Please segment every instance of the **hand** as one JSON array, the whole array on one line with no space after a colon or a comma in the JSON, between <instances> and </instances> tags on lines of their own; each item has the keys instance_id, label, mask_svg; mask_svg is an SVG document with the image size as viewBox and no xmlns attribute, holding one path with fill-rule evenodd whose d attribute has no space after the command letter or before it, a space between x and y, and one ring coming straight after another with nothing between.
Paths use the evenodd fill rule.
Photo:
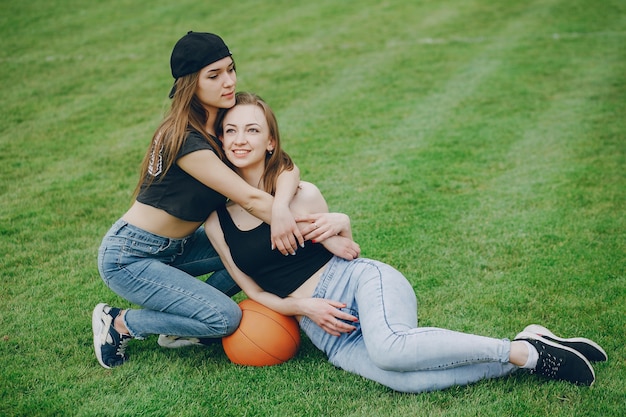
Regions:
<instances>
[{"instance_id":1,"label":"hand","mask_svg":"<svg viewBox=\"0 0 626 417\"><path fill-rule=\"evenodd\" d=\"M360 246L355 242L351 239L341 236L332 236L321 243L324 247L334 255L349 261L356 259L360 256Z\"/></svg>"},{"instance_id":2,"label":"hand","mask_svg":"<svg viewBox=\"0 0 626 417\"><path fill-rule=\"evenodd\" d=\"M303 216L298 216L294 221L309 223L303 227L302 232L306 240L311 240L315 243L323 242L326 239L333 236L339 235L351 237L350 219L346 214L340 213L316 213Z\"/></svg>"},{"instance_id":3,"label":"hand","mask_svg":"<svg viewBox=\"0 0 626 417\"><path fill-rule=\"evenodd\" d=\"M334 336L339 336L343 333L349 333L355 330L355 326L347 323L344 321L354 322L358 321L357 317L339 310L347 306L343 303L336 301L319 298L307 298L302 300L302 307L304 311L304 315L308 317L325 331Z\"/></svg>"},{"instance_id":4,"label":"hand","mask_svg":"<svg viewBox=\"0 0 626 417\"><path fill-rule=\"evenodd\" d=\"M297 225L295 220L288 207L274 207L272 211L271 228L271 239L272 249L277 249L284 255L294 254L297 249L298 245L302 246L305 240Z\"/></svg>"}]
</instances>

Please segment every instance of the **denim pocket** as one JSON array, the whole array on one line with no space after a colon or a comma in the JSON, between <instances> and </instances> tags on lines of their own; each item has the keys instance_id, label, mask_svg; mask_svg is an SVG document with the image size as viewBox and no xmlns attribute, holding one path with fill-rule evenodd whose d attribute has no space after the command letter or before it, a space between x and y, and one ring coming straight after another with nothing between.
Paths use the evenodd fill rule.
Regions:
<instances>
[{"instance_id":1,"label":"denim pocket","mask_svg":"<svg viewBox=\"0 0 626 417\"><path fill-rule=\"evenodd\" d=\"M354 316L359 320L359 314L357 309L353 308L350 307L352 306L348 306L348 307L340 309L341 311ZM337 319L347 324L353 325L354 326L359 327L359 321L355 322L349 321L351 320L341 319Z\"/></svg>"}]
</instances>

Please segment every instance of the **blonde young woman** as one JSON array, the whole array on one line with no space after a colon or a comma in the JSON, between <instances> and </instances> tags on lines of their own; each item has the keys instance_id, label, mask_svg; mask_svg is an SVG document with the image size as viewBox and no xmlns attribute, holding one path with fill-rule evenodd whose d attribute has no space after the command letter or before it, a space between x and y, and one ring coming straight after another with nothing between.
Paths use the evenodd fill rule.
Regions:
<instances>
[{"instance_id":1,"label":"blonde young woman","mask_svg":"<svg viewBox=\"0 0 626 417\"><path fill-rule=\"evenodd\" d=\"M537 324L529 326L512 341L481 336L432 327L418 327L416 298L412 287L402 274L390 266L375 260L359 258L359 247L351 242L349 219L345 215L329 214L325 200L316 187L307 183L302 183L291 205L307 242L293 257L283 257L269 250L264 243L270 235L270 228L234 202L213 212L206 224L207 234L231 275L247 296L283 314L296 316L302 328L314 345L324 352L335 366L378 382L397 391L414 393L441 389L507 375L522 367L545 377L590 386L596 378L589 360L606 360L606 354L595 342L584 338L562 339ZM277 122L269 106L256 95L239 92L236 105L226 112L218 127L226 157L248 184L272 193L278 175L291 164L291 159L281 148ZM344 259L333 255L328 249L345 254ZM322 244L312 243L325 238Z\"/></svg>"},{"instance_id":2,"label":"blonde young woman","mask_svg":"<svg viewBox=\"0 0 626 417\"><path fill-rule=\"evenodd\" d=\"M132 206L108 231L99 250L98 265L102 280L116 293L142 309L119 309L100 302L93 311L92 320L95 353L98 361L105 368L121 365L128 359L124 349L130 338L142 339L152 334L175 335L199 338L216 338L229 334L237 328L241 315L240 308L227 296L238 290L228 275L201 226L210 214L229 199L238 204L254 217L271 225L272 232L266 242L267 248L285 255L294 253L303 240L288 206L299 182L299 172L293 165L277 178L277 191L274 196L246 183L224 163L224 154L215 133L214 126L218 110L232 107L235 102L236 74L235 65L229 49L220 37L212 33L190 32L177 42L171 55L171 69L175 82L170 95L171 108L154 134L142 165L142 170ZM194 278L214 271L211 281L218 289Z\"/></svg>"}]
</instances>

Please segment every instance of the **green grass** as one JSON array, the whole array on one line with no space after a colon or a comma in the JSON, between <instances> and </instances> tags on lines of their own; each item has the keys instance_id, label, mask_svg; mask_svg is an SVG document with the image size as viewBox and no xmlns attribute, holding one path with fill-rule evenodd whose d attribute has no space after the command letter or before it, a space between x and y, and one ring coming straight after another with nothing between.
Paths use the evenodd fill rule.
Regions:
<instances>
[{"instance_id":1,"label":"green grass","mask_svg":"<svg viewBox=\"0 0 626 417\"><path fill-rule=\"evenodd\" d=\"M626 4L622 1L563 0L502 2L449 0L416 2L318 0L295 6L290 1L130 2L33 1L0 3L0 113L0 415L15 416L197 416L402 416L406 415L497 416L622 416L625 410L626 250ZM303 178L319 185L333 210L349 213L364 256L386 261L404 272L418 294L420 323L499 337L513 337L523 326L536 321L564 335L582 334L597 340L609 353L609 362L595 365L597 381L591 389L521 375L422 395L400 394L332 367L305 337L297 358L281 366L259 369L231 365L220 347L167 351L158 347L155 338L129 344L130 362L111 371L99 367L92 351L90 312L98 301L128 307L101 282L96 267L96 250L105 231L129 206L142 154L169 101L169 54L175 41L189 29L213 31L225 37L237 60L240 90L253 90L266 98L279 114L285 146L302 170Z\"/></svg>"}]
</instances>

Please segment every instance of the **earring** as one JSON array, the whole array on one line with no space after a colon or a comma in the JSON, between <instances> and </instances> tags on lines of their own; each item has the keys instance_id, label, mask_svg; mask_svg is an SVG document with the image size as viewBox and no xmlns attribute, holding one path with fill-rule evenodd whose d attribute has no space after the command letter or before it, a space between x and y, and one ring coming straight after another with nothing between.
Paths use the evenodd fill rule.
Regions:
<instances>
[{"instance_id":1,"label":"earring","mask_svg":"<svg viewBox=\"0 0 626 417\"><path fill-rule=\"evenodd\" d=\"M268 153L270 156L273 155L273 150L269 150Z\"/></svg>"}]
</instances>

